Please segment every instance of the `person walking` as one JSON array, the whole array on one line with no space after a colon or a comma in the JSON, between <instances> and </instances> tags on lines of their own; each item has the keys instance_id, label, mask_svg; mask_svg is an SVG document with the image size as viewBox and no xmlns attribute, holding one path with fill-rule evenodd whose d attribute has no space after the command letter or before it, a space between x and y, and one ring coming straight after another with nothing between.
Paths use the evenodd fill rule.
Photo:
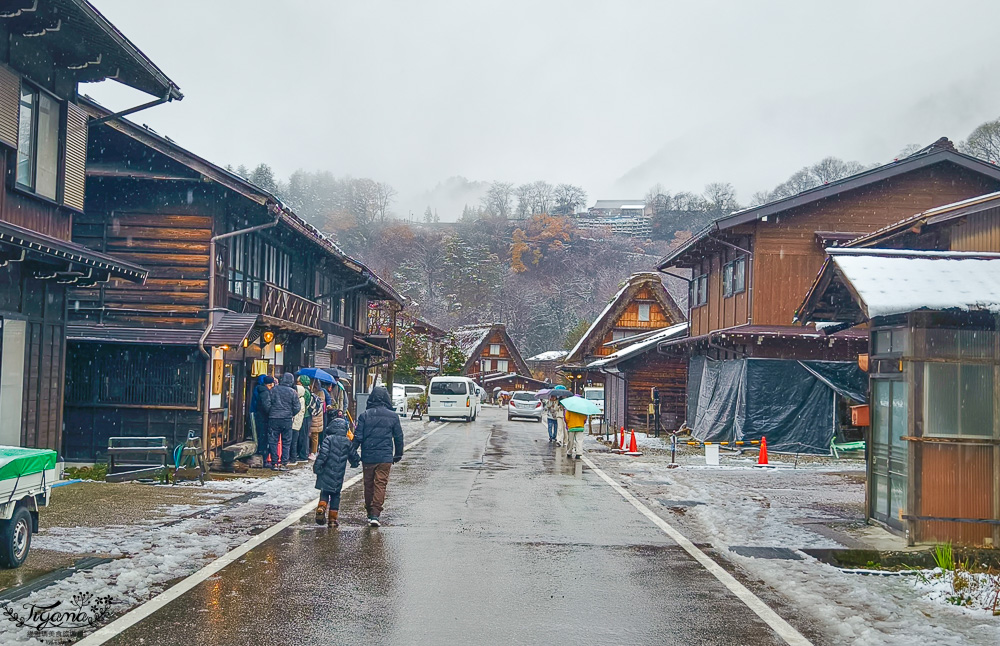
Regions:
<instances>
[{"instance_id":1,"label":"person walking","mask_svg":"<svg viewBox=\"0 0 1000 646\"><path fill-rule=\"evenodd\" d=\"M320 497L315 516L316 524L321 525L326 524L330 527L339 527L338 519L340 502L346 468L348 461L354 469L359 465L360 459L357 452L348 438L348 425L342 411L337 411L326 428L326 436L313 465L313 471L317 475L316 488L320 490Z\"/></svg>"},{"instance_id":2,"label":"person walking","mask_svg":"<svg viewBox=\"0 0 1000 646\"><path fill-rule=\"evenodd\" d=\"M584 433L588 416L584 414L566 410L565 413L565 424L569 440L567 446L567 458L573 457L577 459L581 457L583 450L583 445Z\"/></svg>"},{"instance_id":3,"label":"person walking","mask_svg":"<svg viewBox=\"0 0 1000 646\"><path fill-rule=\"evenodd\" d=\"M308 421L308 405L310 396L308 388L310 381L308 377L300 376L295 384L295 389L299 398L300 408L299 412L293 417L292 424L292 440L289 453L289 463L293 465L305 458L298 451L300 435L309 427L304 426Z\"/></svg>"},{"instance_id":4,"label":"person walking","mask_svg":"<svg viewBox=\"0 0 1000 646\"><path fill-rule=\"evenodd\" d=\"M275 383L273 378L265 374L258 376L257 381L251 396L249 411L254 421L255 437L257 444L256 453L261 456L266 467L269 455L268 449L269 439L267 420L267 415L263 408L262 400L269 396L269 392Z\"/></svg>"},{"instance_id":5,"label":"person walking","mask_svg":"<svg viewBox=\"0 0 1000 646\"><path fill-rule=\"evenodd\" d=\"M556 442L558 429L558 420L562 412L558 398L554 395L550 395L544 404L547 419L548 437L548 441L552 443Z\"/></svg>"},{"instance_id":6,"label":"person walking","mask_svg":"<svg viewBox=\"0 0 1000 646\"><path fill-rule=\"evenodd\" d=\"M317 380L312 383L310 410L311 421L309 429L304 428L300 446L301 454L312 460L316 459L320 437L324 429L325 407L324 391Z\"/></svg>"},{"instance_id":7,"label":"person walking","mask_svg":"<svg viewBox=\"0 0 1000 646\"><path fill-rule=\"evenodd\" d=\"M271 390L267 398L261 401L268 418L269 438L269 451L272 457L272 470L287 471L290 446L292 439L292 419L300 411L300 406L298 394L294 388L295 382L294 376L290 373L286 373L280 376L278 385ZM279 438L282 445L281 456L277 455Z\"/></svg>"},{"instance_id":8,"label":"person walking","mask_svg":"<svg viewBox=\"0 0 1000 646\"><path fill-rule=\"evenodd\" d=\"M370 526L379 528L391 466L402 459L403 451L403 434L399 418L393 407L391 399L385 387L379 386L373 388L368 398L367 409L357 417L352 449L359 449L363 470L365 508Z\"/></svg>"}]
</instances>

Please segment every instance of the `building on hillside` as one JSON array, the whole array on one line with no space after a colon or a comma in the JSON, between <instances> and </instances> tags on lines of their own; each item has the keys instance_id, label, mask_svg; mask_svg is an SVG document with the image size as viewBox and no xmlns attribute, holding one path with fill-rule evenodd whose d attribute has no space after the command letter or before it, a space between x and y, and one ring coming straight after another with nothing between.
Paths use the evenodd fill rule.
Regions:
<instances>
[{"instance_id":1,"label":"building on hillside","mask_svg":"<svg viewBox=\"0 0 1000 646\"><path fill-rule=\"evenodd\" d=\"M655 272L644 272L631 275L563 360L558 369L576 391L584 385L603 384L605 375L599 370L588 368L589 364L614 352L612 345L625 338L655 331L683 322L684 314L671 297L662 283L660 275Z\"/></svg>"},{"instance_id":2,"label":"building on hillside","mask_svg":"<svg viewBox=\"0 0 1000 646\"><path fill-rule=\"evenodd\" d=\"M909 544L947 543L995 547L1000 544L1000 457L1000 395L1000 327L1000 193L993 193L916 214L879 231L850 242L845 249L829 249L828 258L796 314L799 321L825 326L865 326L870 345L864 358L870 378L867 518L906 534Z\"/></svg>"},{"instance_id":3,"label":"building on hillside","mask_svg":"<svg viewBox=\"0 0 1000 646\"><path fill-rule=\"evenodd\" d=\"M531 379L531 372L506 330L504 324L494 324L462 326L452 332L458 347L467 358L462 370L462 374L471 378L483 386L485 379L500 376L516 375Z\"/></svg>"},{"instance_id":4,"label":"building on hillside","mask_svg":"<svg viewBox=\"0 0 1000 646\"><path fill-rule=\"evenodd\" d=\"M138 263L85 248L72 240L71 227L84 208L87 165L87 115L79 106L78 84L111 79L151 95L155 104L183 98L177 86L87 2L38 1L5 6L0 18L0 173L6 179L0 190L0 372L0 444L57 449L62 448L67 292L74 287L103 285L111 281L132 287L143 284L149 271Z\"/></svg>"},{"instance_id":5,"label":"building on hillside","mask_svg":"<svg viewBox=\"0 0 1000 646\"><path fill-rule=\"evenodd\" d=\"M605 375L605 420L610 428L642 429L648 432L656 431L657 412L661 431L673 431L681 428L686 418L687 361L681 356L660 354L657 349L659 343L688 335L688 322L684 322L641 335L620 341L622 347L609 355L588 364L586 369L599 371Z\"/></svg>"},{"instance_id":6,"label":"building on hillside","mask_svg":"<svg viewBox=\"0 0 1000 646\"><path fill-rule=\"evenodd\" d=\"M143 127L114 116L91 101L80 104L93 121L88 136L87 198L84 211L73 218L72 239L124 262L141 264L150 270L144 286L118 282L98 288L77 286L69 294L68 361L65 406L65 453L70 460L94 460L104 453L109 435L163 435L172 446L184 441L191 430L201 437L211 458L225 445L240 444L253 435L249 404L257 376L288 373L303 367L339 368L350 375L354 394L366 393L379 374L388 382L395 348L395 315L402 303L391 287L286 208L273 195Z\"/></svg>"},{"instance_id":7,"label":"building on hillside","mask_svg":"<svg viewBox=\"0 0 1000 646\"><path fill-rule=\"evenodd\" d=\"M599 200L588 211L586 215L578 214L575 220L577 228L592 235L600 236L619 235L634 237L648 238L652 232L652 209L647 207L643 200Z\"/></svg>"},{"instance_id":8,"label":"building on hillside","mask_svg":"<svg viewBox=\"0 0 1000 646\"><path fill-rule=\"evenodd\" d=\"M558 367L567 355L569 351L560 350L543 352L526 359L526 363L530 369L533 377L542 381L555 384L562 381L562 376L558 371Z\"/></svg>"},{"instance_id":9,"label":"building on hillside","mask_svg":"<svg viewBox=\"0 0 1000 646\"><path fill-rule=\"evenodd\" d=\"M831 335L793 324L794 311L825 261L825 248L879 229L913 213L1000 189L1000 167L956 151L947 139L942 139L908 157L760 206L746 209L718 219L665 258L657 268L669 274L676 269L691 270L689 301L690 337L659 343L660 351L683 354L689 358L689 395L688 424L700 439L757 439L766 434L769 446L777 450L827 453L835 436L848 441L862 432L852 425L847 406L858 397L856 358L868 349L868 335L864 330L846 329ZM752 399L746 395L745 385L770 381L801 384L799 406L809 406L810 415L777 414L773 406L790 407L792 395L770 396L760 389ZM813 417L830 421L820 426L810 421ZM823 391L824 387L838 394L835 400Z\"/></svg>"}]
</instances>

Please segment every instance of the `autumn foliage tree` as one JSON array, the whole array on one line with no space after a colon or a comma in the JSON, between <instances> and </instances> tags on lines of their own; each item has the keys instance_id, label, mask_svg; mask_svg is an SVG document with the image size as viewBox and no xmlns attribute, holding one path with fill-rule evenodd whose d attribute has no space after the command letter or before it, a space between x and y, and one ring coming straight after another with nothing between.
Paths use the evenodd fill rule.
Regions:
<instances>
[{"instance_id":1,"label":"autumn foliage tree","mask_svg":"<svg viewBox=\"0 0 1000 646\"><path fill-rule=\"evenodd\" d=\"M563 251L572 238L574 226L570 218L541 214L529 217L524 227L515 229L512 236L511 255L511 268L516 273L526 273L531 266L538 267L548 254L555 254Z\"/></svg>"}]
</instances>

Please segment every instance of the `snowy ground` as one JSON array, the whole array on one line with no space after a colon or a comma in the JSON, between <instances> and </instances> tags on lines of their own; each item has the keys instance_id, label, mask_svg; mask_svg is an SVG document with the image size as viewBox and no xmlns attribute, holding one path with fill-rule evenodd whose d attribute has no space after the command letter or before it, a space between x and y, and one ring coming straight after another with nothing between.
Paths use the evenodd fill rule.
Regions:
<instances>
[{"instance_id":1,"label":"snowy ground","mask_svg":"<svg viewBox=\"0 0 1000 646\"><path fill-rule=\"evenodd\" d=\"M112 615L118 615L150 598L176 580L188 575L247 540L260 529L275 524L306 503L318 497L310 465L300 465L280 477L228 479L206 482L205 493L219 502L205 506L172 505L155 510L155 521L100 527L45 527L43 511L42 531L33 538L32 548L79 554L91 554L116 557L114 561L75 574L14 603L16 607L26 604L47 604L57 600L68 600L79 592L90 592L96 597L110 595L113 606ZM47 632L38 633L0 617L0 645L33 645L61 643L60 638ZM414 439L424 432L424 423L404 420L403 427L408 441ZM225 501L249 492L262 494L240 504L228 505ZM348 468L348 478L361 471ZM178 486L199 486L192 483Z\"/></svg>"},{"instance_id":2,"label":"snowy ground","mask_svg":"<svg viewBox=\"0 0 1000 646\"><path fill-rule=\"evenodd\" d=\"M730 546L783 547L792 549L862 547L869 528L864 525L864 465L860 460L770 455L773 469L755 468L756 450L740 455L723 452L720 467L706 467L703 449L682 445L677 461L682 466L671 469L668 441L636 434L643 456L633 458L600 452L596 442L591 445L595 462L695 542L708 544L750 574L781 594L798 614L798 623L828 637L828 644L874 645L879 644L1000 644L1000 619L981 609L959 608L945 601L951 590L946 581L926 576L868 576L846 573L800 552L801 560L751 558L732 553Z\"/></svg>"}]
</instances>

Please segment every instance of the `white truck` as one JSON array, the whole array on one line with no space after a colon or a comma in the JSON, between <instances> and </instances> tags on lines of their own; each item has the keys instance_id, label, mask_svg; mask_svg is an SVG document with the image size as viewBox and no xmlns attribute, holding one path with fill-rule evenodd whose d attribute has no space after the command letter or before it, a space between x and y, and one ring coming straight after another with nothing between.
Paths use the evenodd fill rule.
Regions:
<instances>
[{"instance_id":1,"label":"white truck","mask_svg":"<svg viewBox=\"0 0 1000 646\"><path fill-rule=\"evenodd\" d=\"M39 508L47 505L50 500L52 485L60 479L56 451L6 446L0 446L0 567L19 568L27 558L33 533L38 530Z\"/></svg>"}]
</instances>

